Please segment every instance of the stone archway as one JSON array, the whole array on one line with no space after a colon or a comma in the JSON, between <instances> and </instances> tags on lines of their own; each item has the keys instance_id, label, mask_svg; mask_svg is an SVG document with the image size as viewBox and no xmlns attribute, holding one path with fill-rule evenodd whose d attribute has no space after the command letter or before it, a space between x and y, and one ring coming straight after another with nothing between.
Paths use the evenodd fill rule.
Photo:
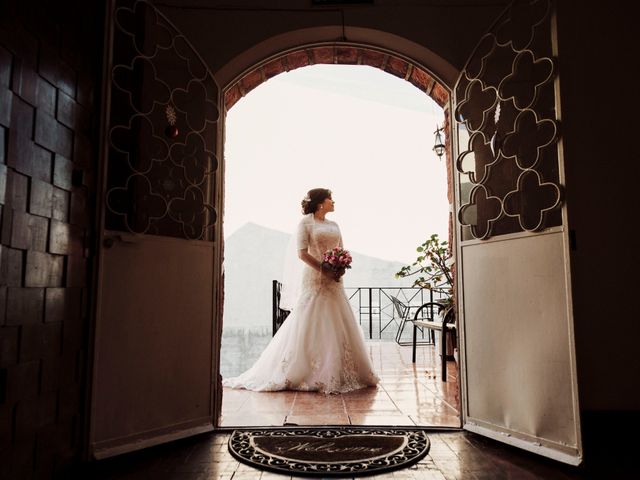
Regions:
<instances>
[{"instance_id":1,"label":"stone archway","mask_svg":"<svg viewBox=\"0 0 640 480\"><path fill-rule=\"evenodd\" d=\"M274 56L256 65L230 83L224 90L224 106L226 112L242 98L258 86L276 75L303 67L320 64L364 65L379 69L387 73L407 81L426 94L444 110L444 120L445 160L447 164L447 196L449 204L453 205L453 187L450 124L450 91L422 66L415 62L388 51L367 46L336 43L318 45L302 46ZM449 212L449 244L453 246L453 215Z\"/></svg>"}]
</instances>

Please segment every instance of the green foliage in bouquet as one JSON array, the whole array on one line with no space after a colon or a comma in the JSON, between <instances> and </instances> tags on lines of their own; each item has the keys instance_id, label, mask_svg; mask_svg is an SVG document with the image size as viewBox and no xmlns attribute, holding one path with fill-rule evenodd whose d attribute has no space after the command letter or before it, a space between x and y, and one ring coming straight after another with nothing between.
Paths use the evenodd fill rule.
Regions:
<instances>
[{"instance_id":1,"label":"green foliage in bouquet","mask_svg":"<svg viewBox=\"0 0 640 480\"><path fill-rule=\"evenodd\" d=\"M413 264L404 267L395 274L396 278L408 277L414 275L418 275L414 280L413 286L431 289L435 291L440 291L446 296L442 299L438 300L446 309L453 305L453 279L450 266L452 255L447 241L440 241L437 234L434 234L416 249L419 254L416 260Z\"/></svg>"}]
</instances>

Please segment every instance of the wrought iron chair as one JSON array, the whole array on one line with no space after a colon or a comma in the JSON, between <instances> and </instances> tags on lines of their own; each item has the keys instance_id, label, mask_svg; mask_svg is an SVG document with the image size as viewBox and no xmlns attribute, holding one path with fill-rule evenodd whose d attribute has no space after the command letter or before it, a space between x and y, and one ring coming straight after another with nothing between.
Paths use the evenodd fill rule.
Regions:
<instances>
[{"instance_id":1,"label":"wrought iron chair","mask_svg":"<svg viewBox=\"0 0 640 480\"><path fill-rule=\"evenodd\" d=\"M455 340L456 327L455 320L455 312L452 307L448 307L436 302L428 302L418 308L415 313L413 320L412 362L416 363L416 346L419 344L417 340L417 330L425 328L429 330L433 337L436 330L441 332L441 347L440 351L441 359L441 374L443 383L447 381L446 371L448 358L447 351L447 336L452 335Z\"/></svg>"},{"instance_id":2,"label":"wrought iron chair","mask_svg":"<svg viewBox=\"0 0 640 480\"><path fill-rule=\"evenodd\" d=\"M397 330L395 340L400 345L413 345L413 341L402 340L402 335L407 323L413 323L414 321L415 313L412 317L412 309L413 312L422 307L418 306L407 305L396 297L391 294L390 298L393 304L394 310L400 319L400 323ZM429 331L429 339L423 341L419 341L418 344L425 344L423 345L435 344L435 337L432 331ZM430 313L425 310L425 314ZM425 318L428 320L431 318Z\"/></svg>"},{"instance_id":3,"label":"wrought iron chair","mask_svg":"<svg viewBox=\"0 0 640 480\"><path fill-rule=\"evenodd\" d=\"M396 342L400 345L412 345L412 362L416 363L416 349L417 345L435 345L435 331L441 331L441 348L440 353L441 357L442 381L446 382L447 352L447 335L455 333L456 328L454 311L437 302L428 302L418 307L411 306L405 304L395 297L391 295L391 299L397 312L401 319L401 322L396 335ZM413 329L412 341L408 342L401 339L404 328L407 322L412 323ZM418 340L418 331L419 329L423 336L426 328L429 340L423 341ZM411 316L411 309L415 309L415 313Z\"/></svg>"}]
</instances>

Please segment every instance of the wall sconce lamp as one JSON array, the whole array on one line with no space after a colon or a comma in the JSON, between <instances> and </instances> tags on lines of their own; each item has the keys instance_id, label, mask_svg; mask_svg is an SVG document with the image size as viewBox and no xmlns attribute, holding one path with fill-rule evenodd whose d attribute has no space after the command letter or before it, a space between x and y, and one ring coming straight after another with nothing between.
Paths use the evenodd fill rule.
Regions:
<instances>
[{"instance_id":1,"label":"wall sconce lamp","mask_svg":"<svg viewBox=\"0 0 640 480\"><path fill-rule=\"evenodd\" d=\"M435 140L433 150L440 159L442 159L441 158L445 151L445 146L442 137L441 133L444 129L443 128L436 125L437 129L434 133L435 133Z\"/></svg>"}]
</instances>

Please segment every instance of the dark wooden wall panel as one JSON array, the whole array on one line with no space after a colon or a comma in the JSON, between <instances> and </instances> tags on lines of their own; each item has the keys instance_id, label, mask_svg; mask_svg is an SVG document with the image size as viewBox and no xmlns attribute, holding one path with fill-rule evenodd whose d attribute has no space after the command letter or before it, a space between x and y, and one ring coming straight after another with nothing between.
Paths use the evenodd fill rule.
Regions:
<instances>
[{"instance_id":1,"label":"dark wooden wall panel","mask_svg":"<svg viewBox=\"0 0 640 480\"><path fill-rule=\"evenodd\" d=\"M95 100L100 73L101 55L102 2L65 1L61 2L28 0L0 2L0 478L49 478L79 459L82 445L88 324L89 272L94 209L98 104Z\"/></svg>"}]
</instances>

